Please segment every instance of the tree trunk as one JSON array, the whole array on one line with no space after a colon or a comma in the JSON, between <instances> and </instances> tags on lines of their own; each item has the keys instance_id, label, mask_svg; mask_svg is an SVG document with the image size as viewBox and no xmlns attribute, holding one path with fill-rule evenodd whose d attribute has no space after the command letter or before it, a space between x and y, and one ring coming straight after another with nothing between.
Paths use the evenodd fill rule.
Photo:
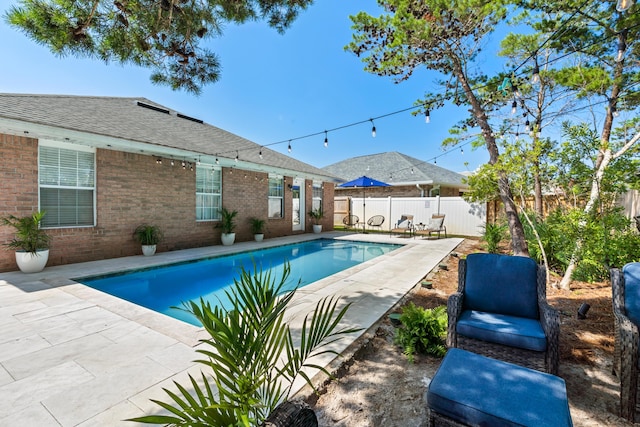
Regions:
<instances>
[{"instance_id":1,"label":"tree trunk","mask_svg":"<svg viewBox=\"0 0 640 427\"><path fill-rule=\"evenodd\" d=\"M500 198L503 203L508 226L510 231L512 251L514 255L521 256L529 256L528 247L524 232L524 229L519 217L517 207L514 201L509 181L505 170L500 170L498 174L498 185ZM495 165L499 159L499 154L498 147L485 111L469 84L462 67L460 63L454 60L454 73L464 89L466 95L472 107L472 111L481 130L490 156L490 164Z\"/></svg>"}]
</instances>

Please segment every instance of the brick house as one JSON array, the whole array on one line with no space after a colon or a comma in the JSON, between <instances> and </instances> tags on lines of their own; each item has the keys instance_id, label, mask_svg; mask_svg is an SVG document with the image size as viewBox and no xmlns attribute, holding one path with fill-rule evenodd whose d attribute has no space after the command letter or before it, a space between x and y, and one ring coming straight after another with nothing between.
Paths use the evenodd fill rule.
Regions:
<instances>
[{"instance_id":1,"label":"brick house","mask_svg":"<svg viewBox=\"0 0 640 427\"><path fill-rule=\"evenodd\" d=\"M238 211L236 241L252 240L249 221L252 216L267 219L265 238L310 232L313 227L305 212L320 205L326 213L323 223L326 230L332 227L335 177L324 171L143 98L97 97L46 95L0 94L0 217L29 215L38 210L47 211L43 225L52 237L48 266L140 254L140 247L132 238L132 231L141 223L157 224L164 232L164 239L158 246L158 252L219 244L221 230L216 228L222 207ZM12 251L0 250L0 271L17 270ZM13 228L0 225L0 245L13 238Z\"/></svg>"}]
</instances>

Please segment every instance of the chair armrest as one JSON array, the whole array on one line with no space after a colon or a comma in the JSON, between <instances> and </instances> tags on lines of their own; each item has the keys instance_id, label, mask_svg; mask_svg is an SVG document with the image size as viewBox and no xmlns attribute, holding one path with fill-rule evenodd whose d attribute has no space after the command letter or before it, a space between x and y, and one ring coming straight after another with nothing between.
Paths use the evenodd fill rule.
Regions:
<instances>
[{"instance_id":1,"label":"chair armrest","mask_svg":"<svg viewBox=\"0 0 640 427\"><path fill-rule=\"evenodd\" d=\"M540 322L547 338L547 367L550 373L554 375L558 375L559 363L559 346L560 320L558 311L552 307L545 301L539 302Z\"/></svg>"},{"instance_id":2,"label":"chair armrest","mask_svg":"<svg viewBox=\"0 0 640 427\"><path fill-rule=\"evenodd\" d=\"M457 339L456 326L461 313L462 313L464 295L460 292L455 292L448 297L447 304L448 325L447 328L447 338L446 343L448 348L453 348L457 347Z\"/></svg>"}]
</instances>

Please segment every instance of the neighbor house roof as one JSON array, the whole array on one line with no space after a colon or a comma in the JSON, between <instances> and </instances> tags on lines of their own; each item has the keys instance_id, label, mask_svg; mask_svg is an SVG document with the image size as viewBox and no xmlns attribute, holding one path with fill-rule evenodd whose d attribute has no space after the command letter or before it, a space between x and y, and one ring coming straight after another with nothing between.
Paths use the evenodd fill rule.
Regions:
<instances>
[{"instance_id":1,"label":"neighbor house roof","mask_svg":"<svg viewBox=\"0 0 640 427\"><path fill-rule=\"evenodd\" d=\"M326 172L339 177L346 182L363 175L394 185L413 185L417 184L442 185L463 188L469 187L462 182L464 176L460 174L416 158L405 155L398 152L386 152L384 153L355 157L321 168Z\"/></svg>"},{"instance_id":2,"label":"neighbor house roof","mask_svg":"<svg viewBox=\"0 0 640 427\"><path fill-rule=\"evenodd\" d=\"M142 153L181 160L213 163L217 157L220 165L283 174L290 174L307 178L335 181L335 177L328 172L259 145L239 136L180 113L142 97L127 98L123 97L11 94L0 94L0 132L63 141L113 150Z\"/></svg>"}]
</instances>

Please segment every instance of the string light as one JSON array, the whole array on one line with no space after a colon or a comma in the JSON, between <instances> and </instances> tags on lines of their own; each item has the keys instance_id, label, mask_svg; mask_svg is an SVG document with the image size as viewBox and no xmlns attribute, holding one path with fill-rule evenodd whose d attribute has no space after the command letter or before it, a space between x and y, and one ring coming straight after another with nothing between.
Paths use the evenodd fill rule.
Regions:
<instances>
[{"instance_id":1,"label":"string light","mask_svg":"<svg viewBox=\"0 0 640 427\"><path fill-rule=\"evenodd\" d=\"M525 132L529 132L530 126L530 121L527 119L525 122Z\"/></svg>"},{"instance_id":2,"label":"string light","mask_svg":"<svg viewBox=\"0 0 640 427\"><path fill-rule=\"evenodd\" d=\"M534 66L531 83L535 85L539 83L540 79L539 71L539 67L537 61L536 62L534 65Z\"/></svg>"},{"instance_id":3,"label":"string light","mask_svg":"<svg viewBox=\"0 0 640 427\"><path fill-rule=\"evenodd\" d=\"M427 110L425 110L425 123L430 123L430 112L427 108Z\"/></svg>"},{"instance_id":4,"label":"string light","mask_svg":"<svg viewBox=\"0 0 640 427\"><path fill-rule=\"evenodd\" d=\"M325 148L328 147L328 139L327 132L326 130L324 131L325 133L324 146Z\"/></svg>"},{"instance_id":5,"label":"string light","mask_svg":"<svg viewBox=\"0 0 640 427\"><path fill-rule=\"evenodd\" d=\"M414 174L414 169L412 166L410 172L412 174Z\"/></svg>"},{"instance_id":6,"label":"string light","mask_svg":"<svg viewBox=\"0 0 640 427\"><path fill-rule=\"evenodd\" d=\"M461 155L464 155L464 150L461 146Z\"/></svg>"},{"instance_id":7,"label":"string light","mask_svg":"<svg viewBox=\"0 0 640 427\"><path fill-rule=\"evenodd\" d=\"M181 163L181 165L184 171L185 168L186 170L186 162L183 160Z\"/></svg>"},{"instance_id":8,"label":"string light","mask_svg":"<svg viewBox=\"0 0 640 427\"><path fill-rule=\"evenodd\" d=\"M219 165L219 160L217 156L216 157L215 161L216 165Z\"/></svg>"},{"instance_id":9,"label":"string light","mask_svg":"<svg viewBox=\"0 0 640 427\"><path fill-rule=\"evenodd\" d=\"M201 164L201 159L199 155L197 161L197 166L200 166Z\"/></svg>"},{"instance_id":10,"label":"string light","mask_svg":"<svg viewBox=\"0 0 640 427\"><path fill-rule=\"evenodd\" d=\"M263 153L262 151L263 147L261 147L259 153L260 160L261 159L263 159Z\"/></svg>"},{"instance_id":11,"label":"string light","mask_svg":"<svg viewBox=\"0 0 640 427\"><path fill-rule=\"evenodd\" d=\"M291 141L291 140L289 140L288 147L288 151L290 154L292 150Z\"/></svg>"},{"instance_id":12,"label":"string light","mask_svg":"<svg viewBox=\"0 0 640 427\"><path fill-rule=\"evenodd\" d=\"M626 48L626 44L625 40L627 35L628 30L624 29L621 34L621 37L618 43L618 47L617 54L615 58L616 63L617 62L621 62L624 60Z\"/></svg>"},{"instance_id":13,"label":"string light","mask_svg":"<svg viewBox=\"0 0 640 427\"><path fill-rule=\"evenodd\" d=\"M172 167L173 166L175 165L175 164L173 159L172 158L170 163Z\"/></svg>"},{"instance_id":14,"label":"string light","mask_svg":"<svg viewBox=\"0 0 640 427\"><path fill-rule=\"evenodd\" d=\"M623 12L627 10L632 6L633 2L633 0L618 0L616 8L618 12Z\"/></svg>"},{"instance_id":15,"label":"string light","mask_svg":"<svg viewBox=\"0 0 640 427\"><path fill-rule=\"evenodd\" d=\"M235 162L238 163L239 159L239 154L237 150L236 153Z\"/></svg>"},{"instance_id":16,"label":"string light","mask_svg":"<svg viewBox=\"0 0 640 427\"><path fill-rule=\"evenodd\" d=\"M156 163L160 165L162 164L162 159L163 158L159 157L157 158L156 159Z\"/></svg>"},{"instance_id":17,"label":"string light","mask_svg":"<svg viewBox=\"0 0 640 427\"><path fill-rule=\"evenodd\" d=\"M512 107L511 112L512 115L516 113L517 109L517 101L514 99L512 103Z\"/></svg>"},{"instance_id":18,"label":"string light","mask_svg":"<svg viewBox=\"0 0 640 427\"><path fill-rule=\"evenodd\" d=\"M373 121L373 119L368 119L371 121L372 125L371 133L373 138L377 137L376 136L376 129L375 125Z\"/></svg>"}]
</instances>

